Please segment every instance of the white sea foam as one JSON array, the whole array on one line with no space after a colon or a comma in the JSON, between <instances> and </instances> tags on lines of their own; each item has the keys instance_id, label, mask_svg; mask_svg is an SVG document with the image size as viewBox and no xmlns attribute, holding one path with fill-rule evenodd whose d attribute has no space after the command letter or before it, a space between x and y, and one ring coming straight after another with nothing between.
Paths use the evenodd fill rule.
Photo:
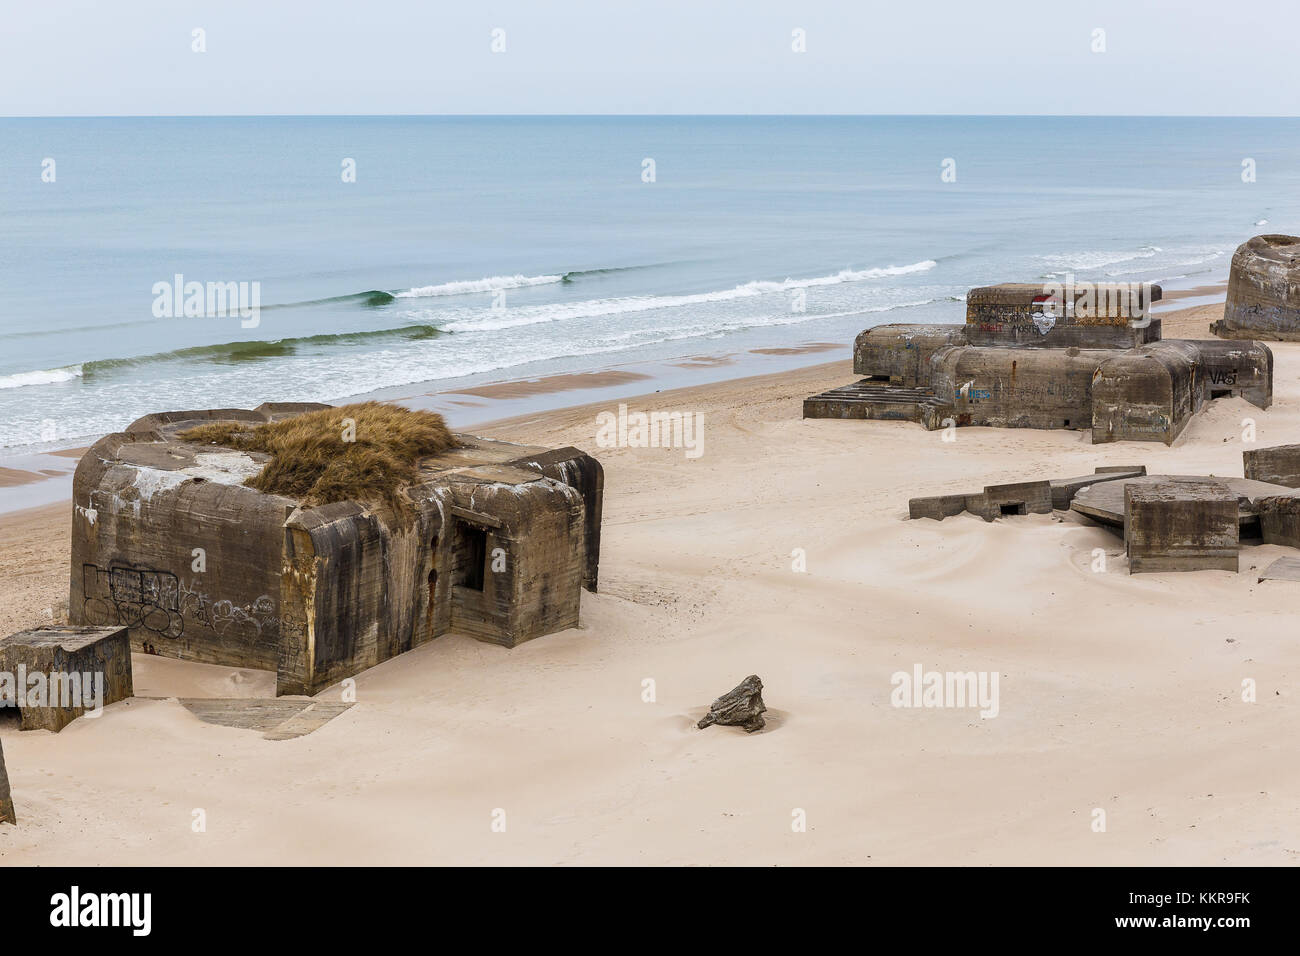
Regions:
<instances>
[{"instance_id":1,"label":"white sea foam","mask_svg":"<svg viewBox=\"0 0 1300 956\"><path fill-rule=\"evenodd\" d=\"M82 369L80 365L61 368L17 373L0 377L0 389L10 389L33 385L55 384L76 379L82 377Z\"/></svg>"},{"instance_id":2,"label":"white sea foam","mask_svg":"<svg viewBox=\"0 0 1300 956\"><path fill-rule=\"evenodd\" d=\"M787 292L804 288L826 286L926 272L937 265L933 259L907 265L859 270L844 270L830 275L801 279L788 278L781 281L755 280L728 289L682 295L634 296L588 300L485 311L477 310L463 317L434 310L422 310L403 314L403 318L436 323L442 330L450 332L494 331L558 321L635 313L730 301Z\"/></svg>"},{"instance_id":3,"label":"white sea foam","mask_svg":"<svg viewBox=\"0 0 1300 956\"><path fill-rule=\"evenodd\" d=\"M1136 250L1118 251L1082 251L1056 255L1046 255L1035 257L1040 261L1055 269L1094 269L1129 261L1151 258L1163 251L1159 246L1147 245Z\"/></svg>"},{"instance_id":4,"label":"white sea foam","mask_svg":"<svg viewBox=\"0 0 1300 956\"><path fill-rule=\"evenodd\" d=\"M464 280L413 288L403 292L396 293L394 298L416 298L460 295L557 283L563 280L563 275L527 276L520 274L509 276L496 276L473 280Z\"/></svg>"},{"instance_id":5,"label":"white sea foam","mask_svg":"<svg viewBox=\"0 0 1300 956\"><path fill-rule=\"evenodd\" d=\"M1173 261L1164 262L1161 268L1183 268L1196 266L1211 262L1225 254L1225 250L1206 247L1172 250L1169 255L1173 257ZM1125 276L1134 274L1136 270L1130 268L1106 272L1106 277L1112 277Z\"/></svg>"}]
</instances>

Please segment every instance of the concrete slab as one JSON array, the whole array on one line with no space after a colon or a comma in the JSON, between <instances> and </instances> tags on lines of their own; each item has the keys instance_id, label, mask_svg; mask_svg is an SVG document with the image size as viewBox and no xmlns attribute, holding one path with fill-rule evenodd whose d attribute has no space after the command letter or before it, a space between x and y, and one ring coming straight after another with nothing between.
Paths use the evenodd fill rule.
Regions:
<instances>
[{"instance_id":1,"label":"concrete slab","mask_svg":"<svg viewBox=\"0 0 1300 956\"><path fill-rule=\"evenodd\" d=\"M188 710L204 722L233 728L264 731L264 738L270 740L285 740L309 734L354 705L349 703L279 698L186 698L178 701Z\"/></svg>"},{"instance_id":2,"label":"concrete slab","mask_svg":"<svg viewBox=\"0 0 1300 956\"><path fill-rule=\"evenodd\" d=\"M1068 510L1076 494L1083 489L1102 482L1146 476L1145 466L1127 467L1108 467L1104 469L1098 468L1094 474L1064 479L1056 479L1051 481L1052 506L1054 510Z\"/></svg>"},{"instance_id":3,"label":"concrete slab","mask_svg":"<svg viewBox=\"0 0 1300 956\"><path fill-rule=\"evenodd\" d=\"M1134 483L1149 483L1172 478L1203 478L1208 476L1178 476L1156 475L1123 479L1095 484L1077 492L1069 508L1101 523L1121 529L1124 522L1124 494L1127 487ZM1238 500L1239 524L1245 533L1257 531L1259 522L1258 499L1270 496L1298 494L1297 490L1242 478L1223 478L1214 480L1223 481Z\"/></svg>"},{"instance_id":4,"label":"concrete slab","mask_svg":"<svg viewBox=\"0 0 1300 956\"><path fill-rule=\"evenodd\" d=\"M1300 558L1290 557L1283 557L1276 560L1260 573L1258 581L1273 580L1300 582Z\"/></svg>"}]
</instances>

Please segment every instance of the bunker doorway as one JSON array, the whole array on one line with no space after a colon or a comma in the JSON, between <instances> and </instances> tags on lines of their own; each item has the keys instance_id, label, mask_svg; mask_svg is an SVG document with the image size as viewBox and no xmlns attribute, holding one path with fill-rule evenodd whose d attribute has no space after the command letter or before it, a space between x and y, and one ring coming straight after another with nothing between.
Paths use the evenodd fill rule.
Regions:
<instances>
[{"instance_id":1,"label":"bunker doorway","mask_svg":"<svg viewBox=\"0 0 1300 956\"><path fill-rule=\"evenodd\" d=\"M458 523L455 550L456 575L455 584L471 590L480 591L484 589L487 555L487 529L463 521Z\"/></svg>"}]
</instances>

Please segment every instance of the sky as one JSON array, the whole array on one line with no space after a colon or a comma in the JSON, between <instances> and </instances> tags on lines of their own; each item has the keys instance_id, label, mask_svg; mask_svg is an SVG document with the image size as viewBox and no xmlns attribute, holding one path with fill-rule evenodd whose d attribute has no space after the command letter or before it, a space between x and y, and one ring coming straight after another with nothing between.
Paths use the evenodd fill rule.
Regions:
<instances>
[{"instance_id":1,"label":"sky","mask_svg":"<svg viewBox=\"0 0 1300 956\"><path fill-rule=\"evenodd\" d=\"M1300 111L1299 3L1294 0L1123 0L887 0L178 0L0 0L0 116L334 114L873 114L1297 115Z\"/></svg>"}]
</instances>

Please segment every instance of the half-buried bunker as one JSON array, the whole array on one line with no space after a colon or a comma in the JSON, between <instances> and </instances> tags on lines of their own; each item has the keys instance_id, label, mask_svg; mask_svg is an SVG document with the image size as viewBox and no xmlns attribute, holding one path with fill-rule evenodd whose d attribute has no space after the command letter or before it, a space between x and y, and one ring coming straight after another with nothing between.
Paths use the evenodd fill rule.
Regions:
<instances>
[{"instance_id":1,"label":"half-buried bunker","mask_svg":"<svg viewBox=\"0 0 1300 956\"><path fill-rule=\"evenodd\" d=\"M278 694L309 694L452 630L508 646L578 624L581 587L596 591L604 472L596 460L572 447L553 450L450 434L436 415L369 403L336 408L314 404L267 404L254 408L154 413L95 443L82 458L75 473L70 610L72 624L126 626L133 649L186 660L276 671Z\"/></svg>"}]
</instances>

